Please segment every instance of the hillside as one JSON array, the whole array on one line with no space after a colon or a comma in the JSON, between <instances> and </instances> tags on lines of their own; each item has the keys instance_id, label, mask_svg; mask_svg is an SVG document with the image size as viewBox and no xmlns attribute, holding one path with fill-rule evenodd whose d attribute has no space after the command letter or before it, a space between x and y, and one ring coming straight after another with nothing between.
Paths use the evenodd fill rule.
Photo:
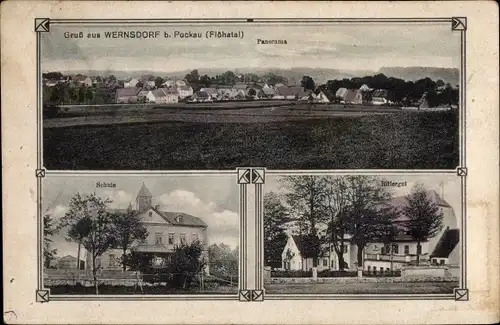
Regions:
<instances>
[{"instance_id":1,"label":"hillside","mask_svg":"<svg viewBox=\"0 0 500 325\"><path fill-rule=\"evenodd\" d=\"M400 78L409 81L414 81L428 77L434 80L442 79L445 83L449 83L453 86L459 84L459 77L460 79L459 69L449 68L427 67L383 67L379 69L379 73L382 73L389 77Z\"/></svg>"}]
</instances>

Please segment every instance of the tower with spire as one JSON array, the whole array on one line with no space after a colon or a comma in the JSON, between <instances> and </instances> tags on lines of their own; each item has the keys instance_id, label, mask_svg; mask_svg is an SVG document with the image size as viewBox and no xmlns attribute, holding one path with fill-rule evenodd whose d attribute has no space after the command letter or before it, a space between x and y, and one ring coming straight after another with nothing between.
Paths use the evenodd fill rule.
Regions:
<instances>
[{"instance_id":1,"label":"tower with spire","mask_svg":"<svg viewBox=\"0 0 500 325\"><path fill-rule=\"evenodd\" d=\"M139 211L144 211L152 207L152 195L148 189L143 182L140 190L136 198L136 209Z\"/></svg>"}]
</instances>

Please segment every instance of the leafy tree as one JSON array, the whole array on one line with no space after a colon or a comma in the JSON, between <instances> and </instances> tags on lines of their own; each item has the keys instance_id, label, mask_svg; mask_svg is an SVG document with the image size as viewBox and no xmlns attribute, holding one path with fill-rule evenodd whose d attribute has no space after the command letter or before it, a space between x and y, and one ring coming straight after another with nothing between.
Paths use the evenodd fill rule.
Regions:
<instances>
[{"instance_id":1,"label":"leafy tree","mask_svg":"<svg viewBox=\"0 0 500 325\"><path fill-rule=\"evenodd\" d=\"M92 270L96 293L98 294L97 272L99 267L96 263L98 258L106 251L112 247L113 242L112 222L109 214L106 210L107 204L112 202L108 199L103 199L93 194L83 196L78 193L71 198L69 205L69 210L61 220L60 227L68 226L70 230L77 227L78 224L82 225L82 228L88 230L88 232L81 242L84 248L90 253L92 265Z\"/></svg>"},{"instance_id":2,"label":"leafy tree","mask_svg":"<svg viewBox=\"0 0 500 325\"><path fill-rule=\"evenodd\" d=\"M313 259L313 267L317 266L318 257L321 252L317 243L319 241L318 234L318 228L325 220L325 215L323 207L324 193L324 179L313 176L290 176L283 179L283 185L289 190L285 197L288 205L290 206L290 215L294 220L299 229L300 236L306 238L307 252L304 257Z\"/></svg>"},{"instance_id":3,"label":"leafy tree","mask_svg":"<svg viewBox=\"0 0 500 325\"><path fill-rule=\"evenodd\" d=\"M92 222L89 217L84 216L73 224L71 224L67 233L67 240L78 243L77 260L77 269L80 269L80 259L81 247L84 240L89 234L92 226Z\"/></svg>"},{"instance_id":4,"label":"leafy tree","mask_svg":"<svg viewBox=\"0 0 500 325\"><path fill-rule=\"evenodd\" d=\"M265 264L270 266L277 267L281 267L281 260L282 252L286 244L288 236L285 231L287 224L290 220L287 210L276 193L271 192L265 194L263 203L264 205L264 249L265 247L264 256Z\"/></svg>"},{"instance_id":5,"label":"leafy tree","mask_svg":"<svg viewBox=\"0 0 500 325\"><path fill-rule=\"evenodd\" d=\"M140 215L129 209L123 213L115 213L111 214L112 230L114 243L112 247L122 249L122 255L121 262L124 272L126 269L126 256L128 250L135 241L141 241L147 238L148 233L147 228L141 220Z\"/></svg>"},{"instance_id":6,"label":"leafy tree","mask_svg":"<svg viewBox=\"0 0 500 325\"><path fill-rule=\"evenodd\" d=\"M301 86L306 90L315 90L315 83L313 79L309 76L303 76L301 80Z\"/></svg>"},{"instance_id":7,"label":"leafy tree","mask_svg":"<svg viewBox=\"0 0 500 325\"><path fill-rule=\"evenodd\" d=\"M344 247L348 244L344 242L347 229L348 220L346 220L347 216L348 203L347 194L347 185L344 177L334 177L328 176L324 178L325 182L325 198L324 202L325 208L325 212L329 217L327 232L328 243L333 247L338 257L339 270L343 270L346 264L344 260Z\"/></svg>"},{"instance_id":8,"label":"leafy tree","mask_svg":"<svg viewBox=\"0 0 500 325\"><path fill-rule=\"evenodd\" d=\"M50 268L51 261L55 259L57 253L57 249L52 249L51 246L52 240L50 237L56 234L58 230L57 229L54 224L54 220L52 218L49 214L45 214L43 218L43 224L44 228L43 229L44 236L43 240L44 248L43 252L44 260L44 268Z\"/></svg>"},{"instance_id":9,"label":"leafy tree","mask_svg":"<svg viewBox=\"0 0 500 325\"><path fill-rule=\"evenodd\" d=\"M248 91L248 96L252 97L252 99L255 95L256 97L256 90L252 88L251 87Z\"/></svg>"},{"instance_id":10,"label":"leafy tree","mask_svg":"<svg viewBox=\"0 0 500 325\"><path fill-rule=\"evenodd\" d=\"M237 278L238 274L238 262L239 264L238 248L234 249L227 245L221 243L220 245L213 244L208 248L209 259L210 273L218 277L232 280Z\"/></svg>"},{"instance_id":11,"label":"leafy tree","mask_svg":"<svg viewBox=\"0 0 500 325\"><path fill-rule=\"evenodd\" d=\"M347 200L349 201L345 219L346 225L346 230L351 236L351 240L357 247L357 263L358 267L362 267L363 255L363 250L368 243L375 240L379 240L386 234L388 225L392 224L396 216L392 208L386 204L391 195L387 188L381 186L379 180L373 177L356 175L358 176L345 176Z\"/></svg>"},{"instance_id":12,"label":"leafy tree","mask_svg":"<svg viewBox=\"0 0 500 325\"><path fill-rule=\"evenodd\" d=\"M199 84L200 82L201 87L207 87L209 86L211 82L210 77L207 77L209 76L205 74L204 76L200 77Z\"/></svg>"},{"instance_id":13,"label":"leafy tree","mask_svg":"<svg viewBox=\"0 0 500 325\"><path fill-rule=\"evenodd\" d=\"M158 88L163 84L164 80L160 77L156 77L155 80L155 86Z\"/></svg>"},{"instance_id":14,"label":"leafy tree","mask_svg":"<svg viewBox=\"0 0 500 325\"><path fill-rule=\"evenodd\" d=\"M441 230L443 226L443 214L437 203L432 200L428 197L427 192L422 185L418 184L413 187L413 188L411 193L406 197L407 204L402 208L402 212L408 219L406 226L407 230L417 242L417 265L419 265L421 248L421 242L425 241L437 235Z\"/></svg>"},{"instance_id":15,"label":"leafy tree","mask_svg":"<svg viewBox=\"0 0 500 325\"><path fill-rule=\"evenodd\" d=\"M177 246L175 247L168 266L169 271L172 277L172 286L179 288L185 288L192 285L193 279L201 273L206 265L206 262L202 255L203 251L203 247L200 242L196 241L190 244Z\"/></svg>"},{"instance_id":16,"label":"leafy tree","mask_svg":"<svg viewBox=\"0 0 500 325\"><path fill-rule=\"evenodd\" d=\"M47 79L56 80L60 80L64 78L63 74L60 72L49 72L47 73L42 73L42 77Z\"/></svg>"},{"instance_id":17,"label":"leafy tree","mask_svg":"<svg viewBox=\"0 0 500 325\"><path fill-rule=\"evenodd\" d=\"M185 76L185 79L189 84L198 83L199 79L200 79L200 76L197 69L193 70Z\"/></svg>"}]
</instances>

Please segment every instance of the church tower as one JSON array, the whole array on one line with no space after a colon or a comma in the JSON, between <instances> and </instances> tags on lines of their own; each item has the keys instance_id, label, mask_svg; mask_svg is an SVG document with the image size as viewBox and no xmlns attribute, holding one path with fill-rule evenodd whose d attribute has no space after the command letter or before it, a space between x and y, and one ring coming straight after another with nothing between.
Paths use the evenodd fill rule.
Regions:
<instances>
[{"instance_id":1,"label":"church tower","mask_svg":"<svg viewBox=\"0 0 500 325\"><path fill-rule=\"evenodd\" d=\"M141 188L137 195L136 200L136 209L139 211L143 211L148 209L151 208L152 204L152 195L143 182Z\"/></svg>"}]
</instances>

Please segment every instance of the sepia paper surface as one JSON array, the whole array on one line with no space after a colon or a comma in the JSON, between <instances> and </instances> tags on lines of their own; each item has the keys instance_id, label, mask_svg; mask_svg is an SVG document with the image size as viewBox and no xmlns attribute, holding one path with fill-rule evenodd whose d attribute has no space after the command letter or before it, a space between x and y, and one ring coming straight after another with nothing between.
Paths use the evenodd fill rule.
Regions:
<instances>
[{"instance_id":1,"label":"sepia paper surface","mask_svg":"<svg viewBox=\"0 0 500 325\"><path fill-rule=\"evenodd\" d=\"M195 2L164 3L156 2L36 2L13 1L2 4L2 132L3 172L4 320L8 323L224 323L328 324L333 323L419 324L424 323L473 323L498 321L498 243L498 21L497 8L492 2L357 3ZM396 164L380 165L344 166L308 154L276 161L243 159L234 165L222 157L213 163L200 156L180 162L150 159L135 163L129 156L118 162L96 156L103 151L88 146L93 160L76 159L68 164L69 155L79 150L60 139L39 150L39 134L49 135L56 127L41 131L38 122L40 105L37 101L37 65L36 18L65 19L162 19L179 18L202 19L305 19L364 18L439 19L466 16L466 40L447 41L440 37L441 29L427 29L422 33L403 22L389 28L379 25L365 34L373 33L372 57L364 53L359 60L364 66L419 66L426 57L434 62L428 66L460 67L461 41L465 44L464 96L465 136L460 144L460 153L450 159L453 165L467 167L465 193L460 191L461 178L448 165L406 166ZM410 296L370 297L371 292L348 292L344 296L331 292L304 292L300 286L293 299L278 295L287 285L266 283L262 262L263 235L259 228L265 213L259 203L267 192L286 193L280 184L286 176L313 176L365 175L382 178L395 184L394 197L407 195L414 184L420 183L447 200L462 226L467 225L460 244L465 250L467 301ZM262 300L244 301L236 290L221 298L206 301L183 296L158 298L129 296L116 299L113 295L72 299L59 298L51 293L48 302L40 302L38 289L44 278L38 256L40 251L39 211L46 211L54 201L61 200L66 204L75 192L98 187L97 182L116 183L119 189L110 192L119 210L134 200L141 184L145 184L160 207L208 218L208 241L226 243L233 247L240 246L238 290L266 290ZM341 49L329 55L321 44L329 45L328 35L343 34L352 37L363 33L362 26L350 32L341 25L321 25L316 31L303 27L293 29L262 23L259 34L269 38L295 31L289 38L299 42L316 41L316 61L311 67L335 66L350 71L353 58L342 58ZM86 60L85 55L132 57L135 50L126 42L112 45L104 40L89 46L79 62L58 60L59 53L75 54L64 40L45 39L41 38L41 72L86 69L85 64L93 61L93 70L99 70L99 61ZM245 56L254 50L249 42L220 41L225 51L219 52L208 43L201 48L206 54L205 62L227 56L230 51ZM282 62L286 48L273 53L277 59L263 63L257 59L257 65L302 67L308 64L306 54L297 57L297 47L291 49L289 56L295 58L293 62ZM407 61L389 58L379 51L387 46L406 54ZM136 70L134 60L117 60L115 69ZM36 171L41 159L48 172L43 183L37 183ZM77 33L85 28L53 24L52 29ZM181 57L174 63L184 70L194 64ZM418 45L397 42L398 37L408 38L413 33ZM145 61L162 53L161 48L152 47ZM313 162L310 169L298 163L306 158ZM64 251L65 239L61 236L59 250ZM456 38L458 34L449 25L450 36ZM120 28L96 27L101 32ZM152 59L152 69L163 71ZM228 70L239 63L227 61ZM193 201L187 201L188 196L181 189L192 194ZM180 157L187 156L187 151L180 151ZM248 36L249 29L240 28ZM66 152L57 150L66 145ZM397 186L405 183L404 191Z\"/></svg>"}]
</instances>

